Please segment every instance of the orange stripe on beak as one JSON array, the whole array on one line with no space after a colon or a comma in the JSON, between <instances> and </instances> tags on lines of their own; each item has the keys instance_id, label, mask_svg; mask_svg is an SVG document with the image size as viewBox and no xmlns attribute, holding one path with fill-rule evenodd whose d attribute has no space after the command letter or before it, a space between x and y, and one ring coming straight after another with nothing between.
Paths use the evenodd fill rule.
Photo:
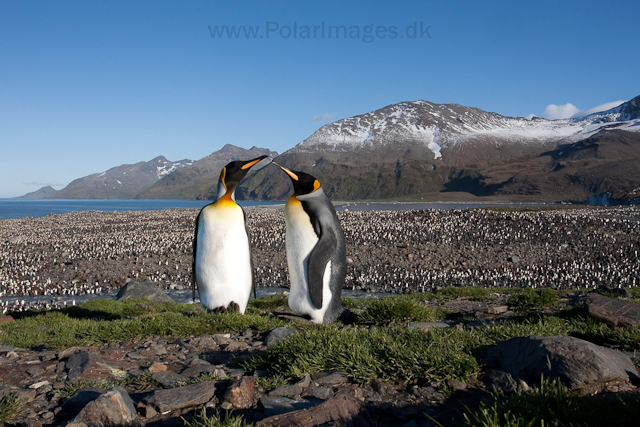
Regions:
<instances>
[{"instance_id":1,"label":"orange stripe on beak","mask_svg":"<svg viewBox=\"0 0 640 427\"><path fill-rule=\"evenodd\" d=\"M262 158L258 158L245 164L240 168L243 169L243 170L251 168L252 166L256 164L260 161L262 160Z\"/></svg>"},{"instance_id":2,"label":"orange stripe on beak","mask_svg":"<svg viewBox=\"0 0 640 427\"><path fill-rule=\"evenodd\" d=\"M299 180L298 176L294 173L292 172L288 169L276 163L277 167L278 166L284 171L293 179L297 181L299 181Z\"/></svg>"}]
</instances>

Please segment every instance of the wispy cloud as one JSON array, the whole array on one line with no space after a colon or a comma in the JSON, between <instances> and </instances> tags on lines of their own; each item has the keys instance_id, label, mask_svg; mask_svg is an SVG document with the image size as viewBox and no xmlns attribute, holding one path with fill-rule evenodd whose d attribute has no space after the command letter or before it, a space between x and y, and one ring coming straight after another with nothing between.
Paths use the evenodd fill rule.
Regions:
<instances>
[{"instance_id":1,"label":"wispy cloud","mask_svg":"<svg viewBox=\"0 0 640 427\"><path fill-rule=\"evenodd\" d=\"M568 103L563 105L559 105L551 104L546 107L544 111L544 117L551 120L563 119L572 117L576 113L580 112L580 109L571 103Z\"/></svg>"},{"instance_id":2,"label":"wispy cloud","mask_svg":"<svg viewBox=\"0 0 640 427\"><path fill-rule=\"evenodd\" d=\"M609 110L616 107L627 101L614 101L599 105L595 107L576 113L571 117L582 117L587 115L596 113Z\"/></svg>"},{"instance_id":3,"label":"wispy cloud","mask_svg":"<svg viewBox=\"0 0 640 427\"><path fill-rule=\"evenodd\" d=\"M322 114L313 116L313 119L311 119L315 122L322 122L331 120L335 119L336 115L336 114L329 113L326 113Z\"/></svg>"}]
</instances>

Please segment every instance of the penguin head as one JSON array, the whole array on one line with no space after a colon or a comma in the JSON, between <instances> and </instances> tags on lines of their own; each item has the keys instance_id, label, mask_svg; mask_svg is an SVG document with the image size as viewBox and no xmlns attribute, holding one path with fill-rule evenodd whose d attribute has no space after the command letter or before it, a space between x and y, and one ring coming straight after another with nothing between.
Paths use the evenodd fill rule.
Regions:
<instances>
[{"instance_id":1,"label":"penguin head","mask_svg":"<svg viewBox=\"0 0 640 427\"><path fill-rule=\"evenodd\" d=\"M220 183L224 188L227 193L233 193L240 182L246 175L251 167L258 163L263 159L268 157L267 154L254 159L246 161L234 161L227 164L222 170L220 174Z\"/></svg>"},{"instance_id":2,"label":"penguin head","mask_svg":"<svg viewBox=\"0 0 640 427\"><path fill-rule=\"evenodd\" d=\"M321 186L318 180L313 176L303 172L297 171L292 171L280 165L276 164L278 166L289 176L293 184L294 190L294 195L302 195L309 194L319 189Z\"/></svg>"}]
</instances>

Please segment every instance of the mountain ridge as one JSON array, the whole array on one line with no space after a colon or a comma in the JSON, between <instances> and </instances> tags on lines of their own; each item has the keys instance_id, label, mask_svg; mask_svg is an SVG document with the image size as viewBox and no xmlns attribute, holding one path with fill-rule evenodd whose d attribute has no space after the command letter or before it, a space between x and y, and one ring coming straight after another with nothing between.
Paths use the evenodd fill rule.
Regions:
<instances>
[{"instance_id":1,"label":"mountain ridge","mask_svg":"<svg viewBox=\"0 0 640 427\"><path fill-rule=\"evenodd\" d=\"M640 95L613 108L581 117L557 120L506 116L458 104L438 104L423 100L402 102L324 125L300 143L278 156L278 162L290 168L310 173L318 178L329 196L342 200L423 197L432 199L457 193L462 197L498 196L550 201L585 199L606 188L618 195L633 194L636 179L624 177L611 168L621 167L628 174L640 173L629 161L640 157L634 148L640 133ZM50 197L117 198L174 198L215 199L219 171L229 161L268 155L271 160L278 154L266 148L245 149L228 144L197 161L171 162L160 156L146 162L116 167L102 173L80 178ZM265 159L252 169L237 191L238 199L285 200L292 193L289 179L278 168L265 168L269 161ZM593 152L596 145L610 154L605 158L589 158L581 168L593 171L600 181L589 180L573 160L557 160L560 152L569 153L576 144L582 154ZM145 182L126 186L122 179L128 169L146 170ZM545 179L555 182L555 186L546 185ZM607 182L607 173L616 178ZM580 141L590 141L586 146Z\"/></svg>"}]
</instances>

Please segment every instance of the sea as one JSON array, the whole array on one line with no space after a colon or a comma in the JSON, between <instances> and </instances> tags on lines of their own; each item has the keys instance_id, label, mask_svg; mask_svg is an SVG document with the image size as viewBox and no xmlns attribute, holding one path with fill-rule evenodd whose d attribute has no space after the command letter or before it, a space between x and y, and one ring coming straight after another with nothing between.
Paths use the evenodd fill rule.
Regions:
<instances>
[{"instance_id":1,"label":"sea","mask_svg":"<svg viewBox=\"0 0 640 427\"><path fill-rule=\"evenodd\" d=\"M133 211L156 210L175 208L193 208L200 209L212 201L187 200L141 199L40 199L0 198L0 220L33 217L41 217L53 214L61 214L80 211ZM423 210L428 209L445 210L479 208L497 206L539 206L539 203L510 203L506 204L488 203L439 203L405 202L336 202L336 211L374 211L397 210ZM283 201L270 202L264 201L242 201L237 202L243 207L269 206L273 207L284 205Z\"/></svg>"}]
</instances>

